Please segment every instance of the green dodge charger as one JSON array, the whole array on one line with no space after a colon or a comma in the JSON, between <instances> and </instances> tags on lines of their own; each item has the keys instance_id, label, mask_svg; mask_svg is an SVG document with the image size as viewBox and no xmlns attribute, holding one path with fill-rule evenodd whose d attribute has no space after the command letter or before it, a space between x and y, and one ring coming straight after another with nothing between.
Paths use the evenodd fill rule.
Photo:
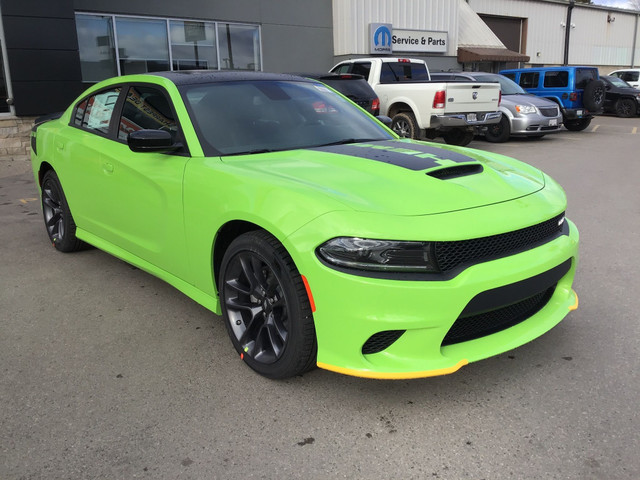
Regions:
<instances>
[{"instance_id":1,"label":"green dodge charger","mask_svg":"<svg viewBox=\"0 0 640 480\"><path fill-rule=\"evenodd\" d=\"M89 243L162 279L223 318L234 348L249 367L269 378L284 378L300 374L316 366L349 375L385 379L417 378L452 373L464 365L515 348L547 332L579 304L572 287L578 256L578 230L565 216L566 196L558 184L536 168L505 156L469 149L401 139L376 119L319 81L279 74L199 71L120 76L94 85L60 115L41 120L32 131L32 165L41 193L45 226L53 246L61 252L72 252Z\"/></svg>"}]
</instances>

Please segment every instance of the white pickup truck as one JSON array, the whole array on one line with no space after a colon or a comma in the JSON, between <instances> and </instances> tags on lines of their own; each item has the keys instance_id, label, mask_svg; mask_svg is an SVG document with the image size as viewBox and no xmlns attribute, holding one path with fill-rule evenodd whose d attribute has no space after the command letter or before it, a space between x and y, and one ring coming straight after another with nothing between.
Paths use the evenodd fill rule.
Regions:
<instances>
[{"instance_id":1,"label":"white pickup truck","mask_svg":"<svg viewBox=\"0 0 640 480\"><path fill-rule=\"evenodd\" d=\"M501 113L498 109L500 98L500 88L498 83L431 81L428 68L424 60L401 58L381 58L373 57L348 60L339 63L330 70L334 73L363 75L379 97L381 114L391 117L393 130L401 136L419 139L424 135L428 138L443 137L446 143L457 145L467 145L474 137L474 127L500 122Z\"/></svg>"}]
</instances>

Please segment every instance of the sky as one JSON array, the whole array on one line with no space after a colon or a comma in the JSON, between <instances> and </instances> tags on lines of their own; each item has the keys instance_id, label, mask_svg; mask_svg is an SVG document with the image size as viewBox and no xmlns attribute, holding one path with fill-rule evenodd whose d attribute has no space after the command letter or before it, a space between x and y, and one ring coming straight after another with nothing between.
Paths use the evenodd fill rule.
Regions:
<instances>
[{"instance_id":1,"label":"sky","mask_svg":"<svg viewBox=\"0 0 640 480\"><path fill-rule=\"evenodd\" d=\"M593 4L608 6L617 8L628 9L640 9L640 1L620 0L592 0Z\"/></svg>"}]
</instances>

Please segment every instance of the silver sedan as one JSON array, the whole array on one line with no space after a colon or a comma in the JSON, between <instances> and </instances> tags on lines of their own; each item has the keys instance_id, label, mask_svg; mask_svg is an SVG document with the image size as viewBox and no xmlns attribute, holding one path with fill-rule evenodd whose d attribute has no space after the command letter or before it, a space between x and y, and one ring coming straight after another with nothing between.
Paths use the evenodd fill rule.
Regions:
<instances>
[{"instance_id":1,"label":"silver sedan","mask_svg":"<svg viewBox=\"0 0 640 480\"><path fill-rule=\"evenodd\" d=\"M432 80L476 81L500 83L502 98L499 109L502 113L501 122L479 129L478 133L484 135L489 142L505 142L512 136L527 136L539 138L547 134L558 132L562 125L562 115L557 104L549 100L529 94L521 87L506 77L495 73L475 72L444 72L431 74Z\"/></svg>"}]
</instances>

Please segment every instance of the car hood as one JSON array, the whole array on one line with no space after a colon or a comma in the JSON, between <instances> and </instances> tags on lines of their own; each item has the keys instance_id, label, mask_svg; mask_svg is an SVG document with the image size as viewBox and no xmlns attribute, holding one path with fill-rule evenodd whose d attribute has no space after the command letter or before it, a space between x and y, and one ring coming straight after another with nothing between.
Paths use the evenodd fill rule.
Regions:
<instances>
[{"instance_id":1,"label":"car hood","mask_svg":"<svg viewBox=\"0 0 640 480\"><path fill-rule=\"evenodd\" d=\"M525 105L533 105L537 107L553 107L558 105L550 100L530 94L514 94L510 95L502 95L502 104Z\"/></svg>"},{"instance_id":2,"label":"car hood","mask_svg":"<svg viewBox=\"0 0 640 480\"><path fill-rule=\"evenodd\" d=\"M274 184L282 188L284 184L320 192L354 210L397 215L426 215L466 209L508 201L534 193L544 187L544 176L539 170L513 159L499 155L465 148L402 140L391 140L366 143L356 143L260 154L222 157L223 162L233 168L240 168L249 175L272 176Z\"/></svg>"}]
</instances>

